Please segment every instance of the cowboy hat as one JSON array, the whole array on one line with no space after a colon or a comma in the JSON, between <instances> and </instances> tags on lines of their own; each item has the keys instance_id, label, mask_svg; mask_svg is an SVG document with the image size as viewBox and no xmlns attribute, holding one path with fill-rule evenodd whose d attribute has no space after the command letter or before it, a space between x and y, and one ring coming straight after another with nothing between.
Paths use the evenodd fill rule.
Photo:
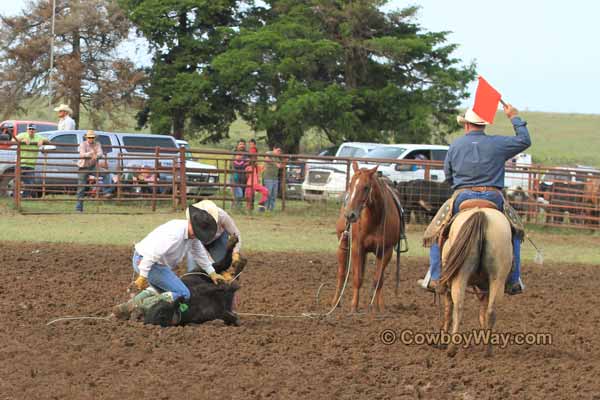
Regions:
<instances>
[{"instance_id":1,"label":"cowboy hat","mask_svg":"<svg viewBox=\"0 0 600 400\"><path fill-rule=\"evenodd\" d=\"M209 200L203 200L199 202L192 205L197 208L205 211L209 213L213 218L218 225L219 215L219 209L218 207L213 201Z\"/></svg>"},{"instance_id":2,"label":"cowboy hat","mask_svg":"<svg viewBox=\"0 0 600 400\"><path fill-rule=\"evenodd\" d=\"M188 207L186 211L186 218L191 222L194 235L199 240L204 243L208 242L214 238L217 232L218 210L212 201L208 201L213 205L203 204L199 207L197 206L205 201L203 201Z\"/></svg>"},{"instance_id":3,"label":"cowboy hat","mask_svg":"<svg viewBox=\"0 0 600 400\"><path fill-rule=\"evenodd\" d=\"M65 111L69 114L72 114L73 112L71 108L67 105L66 104L62 104L60 105L53 110L57 112L64 111Z\"/></svg>"},{"instance_id":4,"label":"cowboy hat","mask_svg":"<svg viewBox=\"0 0 600 400\"><path fill-rule=\"evenodd\" d=\"M95 138L96 136L95 132L92 130L88 130L85 135L84 137L87 138Z\"/></svg>"},{"instance_id":5,"label":"cowboy hat","mask_svg":"<svg viewBox=\"0 0 600 400\"><path fill-rule=\"evenodd\" d=\"M480 117L470 108L468 109L467 109L464 115L458 115L457 118L457 122L461 125L466 124L464 123L469 123L477 125L489 125L489 122L488 122L484 120Z\"/></svg>"}]
</instances>

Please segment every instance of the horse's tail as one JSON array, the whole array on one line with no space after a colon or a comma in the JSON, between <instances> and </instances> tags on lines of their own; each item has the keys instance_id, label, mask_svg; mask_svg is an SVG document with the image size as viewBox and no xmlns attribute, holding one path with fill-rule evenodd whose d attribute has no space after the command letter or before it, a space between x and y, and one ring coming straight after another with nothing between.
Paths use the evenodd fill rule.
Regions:
<instances>
[{"instance_id":1,"label":"horse's tail","mask_svg":"<svg viewBox=\"0 0 600 400\"><path fill-rule=\"evenodd\" d=\"M476 254L481 255L483 249L486 224L487 222L485 213L481 210L477 210L463 223L452 244L448 251L447 257L438 286L443 291L459 271L464 264L468 256L476 249Z\"/></svg>"}]
</instances>

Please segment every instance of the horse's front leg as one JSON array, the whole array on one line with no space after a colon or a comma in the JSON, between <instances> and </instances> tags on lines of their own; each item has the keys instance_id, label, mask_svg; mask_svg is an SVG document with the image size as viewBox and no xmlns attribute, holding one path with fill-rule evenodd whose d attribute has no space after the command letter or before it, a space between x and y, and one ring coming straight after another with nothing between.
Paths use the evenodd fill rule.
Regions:
<instances>
[{"instance_id":1,"label":"horse's front leg","mask_svg":"<svg viewBox=\"0 0 600 400\"><path fill-rule=\"evenodd\" d=\"M340 305L341 300L340 298L341 294L341 290L344 283L346 272L347 274L347 265L348 243L348 237L344 231L341 235L340 243L337 250L337 258L338 262L337 277L336 289L335 294L332 301L332 306Z\"/></svg>"},{"instance_id":2,"label":"horse's front leg","mask_svg":"<svg viewBox=\"0 0 600 400\"><path fill-rule=\"evenodd\" d=\"M352 253L351 251L353 282L353 295L351 309L352 314L358 311L360 289L362 285L363 273L365 266L366 257L366 253L358 243L353 243Z\"/></svg>"},{"instance_id":3,"label":"horse's front leg","mask_svg":"<svg viewBox=\"0 0 600 400\"><path fill-rule=\"evenodd\" d=\"M375 296L376 312L383 312L384 310L383 287L384 275L385 269L391 258L393 254L393 247L389 247L383 254L377 255L377 261L375 277L374 285L375 291Z\"/></svg>"}]
</instances>

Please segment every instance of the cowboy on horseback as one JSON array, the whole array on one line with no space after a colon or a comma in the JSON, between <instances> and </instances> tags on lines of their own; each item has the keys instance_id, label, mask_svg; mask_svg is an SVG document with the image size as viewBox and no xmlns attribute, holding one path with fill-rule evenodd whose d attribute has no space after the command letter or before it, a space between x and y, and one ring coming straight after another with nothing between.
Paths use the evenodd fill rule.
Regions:
<instances>
[{"instance_id":1,"label":"cowboy on horseback","mask_svg":"<svg viewBox=\"0 0 600 400\"><path fill-rule=\"evenodd\" d=\"M425 278L418 280L418 284L425 289L434 290L440 278L441 268L441 255L438 240L428 238L428 231L438 232L436 225L440 225L440 217L447 221L450 215L456 215L464 201L472 199L486 200L493 203L500 211L504 210L504 198L501 191L504 186L505 162L526 149L531 145L529 133L525 122L517 115L518 111L509 104L504 104L504 113L511 120L516 136L505 136L485 135L484 128L488 123L479 117L472 109L468 109L464 116L457 116L457 122L464 127L465 135L457 139L451 144L444 163L444 169L447 181L455 192L452 199L453 206L444 205L433 220L424 237L424 243L430 244L430 268ZM513 238L513 269L509 277L505 293L512 295L522 293L524 286L520 277L520 246L522 237L516 234Z\"/></svg>"}]
</instances>

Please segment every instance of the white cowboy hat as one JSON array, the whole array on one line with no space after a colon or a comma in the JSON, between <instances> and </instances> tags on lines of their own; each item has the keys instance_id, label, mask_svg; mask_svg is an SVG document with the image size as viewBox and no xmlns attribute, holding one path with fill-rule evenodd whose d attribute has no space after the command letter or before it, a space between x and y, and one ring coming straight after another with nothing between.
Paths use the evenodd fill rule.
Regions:
<instances>
[{"instance_id":1,"label":"white cowboy hat","mask_svg":"<svg viewBox=\"0 0 600 400\"><path fill-rule=\"evenodd\" d=\"M215 221L217 224L219 219L218 217L219 211L218 207L213 201L209 200L203 200L199 202L192 205L191 207L194 207L198 209L206 211Z\"/></svg>"},{"instance_id":2,"label":"white cowboy hat","mask_svg":"<svg viewBox=\"0 0 600 400\"><path fill-rule=\"evenodd\" d=\"M488 122L484 120L480 117L470 108L465 112L464 116L460 115L457 116L457 120L458 124L462 125L468 122L469 123L479 125L489 125L489 122Z\"/></svg>"},{"instance_id":3,"label":"white cowboy hat","mask_svg":"<svg viewBox=\"0 0 600 400\"><path fill-rule=\"evenodd\" d=\"M72 114L73 112L71 108L67 105L66 104L62 104L60 105L53 110L56 112L65 111L69 114Z\"/></svg>"}]
</instances>

